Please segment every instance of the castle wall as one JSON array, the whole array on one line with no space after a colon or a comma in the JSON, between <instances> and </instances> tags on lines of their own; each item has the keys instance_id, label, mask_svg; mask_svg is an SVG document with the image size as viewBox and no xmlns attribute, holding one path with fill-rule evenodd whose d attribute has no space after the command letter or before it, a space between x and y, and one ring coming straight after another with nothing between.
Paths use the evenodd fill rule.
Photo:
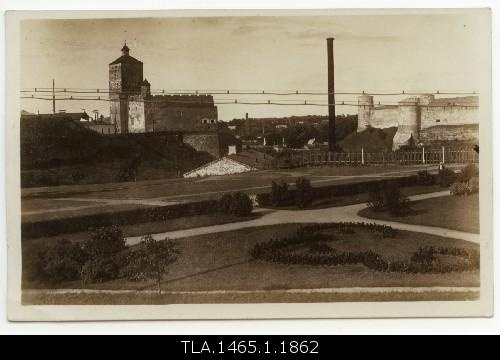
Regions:
<instances>
[{"instance_id":1,"label":"castle wall","mask_svg":"<svg viewBox=\"0 0 500 360\"><path fill-rule=\"evenodd\" d=\"M370 120L370 126L375 128L379 128L383 129L384 128L397 127L399 118L399 110L397 106L388 106L379 108L375 107L373 112L373 116Z\"/></svg>"},{"instance_id":2,"label":"castle wall","mask_svg":"<svg viewBox=\"0 0 500 360\"><path fill-rule=\"evenodd\" d=\"M153 104L152 117L152 121L154 125L154 131L188 132L214 132L218 130L217 120L218 116L216 107L212 105L200 106L176 106L163 101L155 101Z\"/></svg>"},{"instance_id":3,"label":"castle wall","mask_svg":"<svg viewBox=\"0 0 500 360\"><path fill-rule=\"evenodd\" d=\"M441 125L429 127L422 129L420 135L420 141L424 143L436 141L450 141L454 140L459 141L466 141L477 142L479 139L479 124L470 124L468 125Z\"/></svg>"},{"instance_id":4,"label":"castle wall","mask_svg":"<svg viewBox=\"0 0 500 360\"><path fill-rule=\"evenodd\" d=\"M475 124L479 124L479 117L478 108L472 107L442 106L421 106L421 127L424 128L432 127L438 125L454 125Z\"/></svg>"},{"instance_id":5,"label":"castle wall","mask_svg":"<svg viewBox=\"0 0 500 360\"><path fill-rule=\"evenodd\" d=\"M196 151L206 152L217 158L221 155L220 151L219 136L217 133L212 133L210 134L207 133L203 134L183 134L183 142L193 147Z\"/></svg>"}]
</instances>

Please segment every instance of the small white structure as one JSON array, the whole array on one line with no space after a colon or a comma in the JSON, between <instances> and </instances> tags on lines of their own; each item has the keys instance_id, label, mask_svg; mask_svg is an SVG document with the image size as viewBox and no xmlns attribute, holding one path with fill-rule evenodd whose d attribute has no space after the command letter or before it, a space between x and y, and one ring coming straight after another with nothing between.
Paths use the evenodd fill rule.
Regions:
<instances>
[{"instance_id":1,"label":"small white structure","mask_svg":"<svg viewBox=\"0 0 500 360\"><path fill-rule=\"evenodd\" d=\"M253 171L257 170L257 169L227 157L225 157L207 164L201 167L191 171L184 174L184 178L191 178L211 176L217 176L237 174Z\"/></svg>"},{"instance_id":2,"label":"small white structure","mask_svg":"<svg viewBox=\"0 0 500 360\"><path fill-rule=\"evenodd\" d=\"M238 154L237 153L237 146L235 145L229 145L228 150L228 155Z\"/></svg>"}]
</instances>

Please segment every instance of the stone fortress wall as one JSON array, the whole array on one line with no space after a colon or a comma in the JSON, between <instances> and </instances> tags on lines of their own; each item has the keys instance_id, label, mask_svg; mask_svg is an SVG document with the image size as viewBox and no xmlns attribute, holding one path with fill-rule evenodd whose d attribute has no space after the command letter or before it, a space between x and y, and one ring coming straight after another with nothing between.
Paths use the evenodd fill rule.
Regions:
<instances>
[{"instance_id":1,"label":"stone fortress wall","mask_svg":"<svg viewBox=\"0 0 500 360\"><path fill-rule=\"evenodd\" d=\"M369 127L379 128L398 127L393 140L393 151L403 146L415 143L445 140L478 140L479 108L479 100L477 96L472 96L452 98L437 98L433 95L427 94L413 96L400 101L394 106L376 106L372 95L363 95L358 98L358 132L362 132Z\"/></svg>"}]
</instances>

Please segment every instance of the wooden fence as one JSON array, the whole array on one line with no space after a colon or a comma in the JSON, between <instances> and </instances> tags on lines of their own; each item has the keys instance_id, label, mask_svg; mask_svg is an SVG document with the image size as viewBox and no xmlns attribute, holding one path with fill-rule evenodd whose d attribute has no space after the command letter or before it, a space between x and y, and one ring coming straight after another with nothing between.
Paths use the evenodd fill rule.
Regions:
<instances>
[{"instance_id":1,"label":"wooden fence","mask_svg":"<svg viewBox=\"0 0 500 360\"><path fill-rule=\"evenodd\" d=\"M428 151L424 149L421 151L395 152L376 153L368 152L333 153L319 150L303 152L294 154L294 158L295 162L299 162L301 166L341 165L374 165L397 164L429 164L452 163L479 163L479 154L472 150L432 150Z\"/></svg>"}]
</instances>

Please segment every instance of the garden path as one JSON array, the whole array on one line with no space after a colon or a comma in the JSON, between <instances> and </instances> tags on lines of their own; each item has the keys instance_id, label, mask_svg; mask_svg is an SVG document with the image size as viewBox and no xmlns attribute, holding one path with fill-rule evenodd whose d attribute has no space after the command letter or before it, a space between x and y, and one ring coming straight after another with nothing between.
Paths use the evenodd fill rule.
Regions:
<instances>
[{"instance_id":1,"label":"garden path","mask_svg":"<svg viewBox=\"0 0 500 360\"><path fill-rule=\"evenodd\" d=\"M396 229L428 234L463 240L475 243L479 243L479 235L443 228L430 226L406 224L392 221L375 220L362 217L357 213L366 207L366 203L331 208L310 210L281 210L271 211L268 209L259 209L254 212L265 214L257 219L221 225L210 226L153 234L153 238L161 240L167 237L171 239L178 239L195 236L239 230L249 228L283 224L288 223L317 223L340 222L365 222L374 223L391 226ZM410 196L410 200L415 201L433 198L437 197L450 196L449 190L425 194ZM133 245L138 244L141 240L141 236L127 237L127 245Z\"/></svg>"}]
</instances>

